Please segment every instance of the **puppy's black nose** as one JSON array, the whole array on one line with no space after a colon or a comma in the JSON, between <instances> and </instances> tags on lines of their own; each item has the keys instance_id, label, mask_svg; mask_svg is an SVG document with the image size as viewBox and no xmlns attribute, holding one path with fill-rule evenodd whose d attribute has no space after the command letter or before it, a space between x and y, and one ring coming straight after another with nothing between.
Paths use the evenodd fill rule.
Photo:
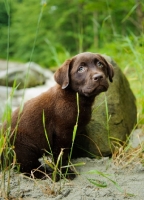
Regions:
<instances>
[{"instance_id":1,"label":"puppy's black nose","mask_svg":"<svg viewBox=\"0 0 144 200\"><path fill-rule=\"evenodd\" d=\"M93 80L96 81L101 81L99 80L103 79L103 75L101 74L96 74L93 76Z\"/></svg>"}]
</instances>

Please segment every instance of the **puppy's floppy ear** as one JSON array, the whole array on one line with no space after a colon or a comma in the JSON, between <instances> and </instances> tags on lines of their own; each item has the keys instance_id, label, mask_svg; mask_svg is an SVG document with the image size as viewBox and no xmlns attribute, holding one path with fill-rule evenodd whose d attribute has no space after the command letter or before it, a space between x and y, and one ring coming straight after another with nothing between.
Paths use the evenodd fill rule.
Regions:
<instances>
[{"instance_id":1,"label":"puppy's floppy ear","mask_svg":"<svg viewBox=\"0 0 144 200\"><path fill-rule=\"evenodd\" d=\"M70 60L66 60L59 69L55 72L54 76L55 80L58 84L62 86L62 89L68 88L67 87L69 84L69 74L70 64L72 60L73 59L68 59Z\"/></svg>"},{"instance_id":2,"label":"puppy's floppy ear","mask_svg":"<svg viewBox=\"0 0 144 200\"><path fill-rule=\"evenodd\" d=\"M112 64L106 61L107 62L108 70L108 74L110 82L113 82L113 79L112 79L114 75L114 70Z\"/></svg>"}]
</instances>

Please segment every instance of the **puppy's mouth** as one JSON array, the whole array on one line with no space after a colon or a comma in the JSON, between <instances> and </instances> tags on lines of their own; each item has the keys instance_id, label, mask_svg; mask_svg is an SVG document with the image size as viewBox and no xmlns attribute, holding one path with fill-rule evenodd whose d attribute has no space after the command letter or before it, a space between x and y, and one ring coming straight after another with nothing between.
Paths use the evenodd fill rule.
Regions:
<instances>
[{"instance_id":1,"label":"puppy's mouth","mask_svg":"<svg viewBox=\"0 0 144 200\"><path fill-rule=\"evenodd\" d=\"M96 96L102 92L103 92L107 91L108 87L108 84L107 86L105 85L99 85L95 88L91 87L90 89L89 87L84 89L85 90L82 90L83 95L88 96L86 97L92 96Z\"/></svg>"}]
</instances>

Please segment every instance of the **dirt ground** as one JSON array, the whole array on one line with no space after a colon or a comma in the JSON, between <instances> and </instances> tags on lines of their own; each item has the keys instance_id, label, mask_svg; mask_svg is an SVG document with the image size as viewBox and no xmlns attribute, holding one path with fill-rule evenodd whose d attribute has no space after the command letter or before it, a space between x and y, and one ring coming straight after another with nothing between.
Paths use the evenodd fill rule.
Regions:
<instances>
[{"instance_id":1,"label":"dirt ground","mask_svg":"<svg viewBox=\"0 0 144 200\"><path fill-rule=\"evenodd\" d=\"M123 168L115 165L111 159L107 158L103 158L99 160L97 159L84 158L80 158L72 161L75 163L85 163L84 165L76 168L80 174L72 181L66 181L62 180L54 184L48 179L44 180L39 180L29 179L19 174L12 172L10 179L10 190L9 199L27 200L31 200L35 199L42 200L94 200L96 199L101 200L121 200L125 199L138 200L144 200L144 166L139 162L131 164ZM103 185L103 187L99 187L91 183L88 179L95 181L99 184ZM1 190L0 195L0 200L5 200ZM89 174L90 170L94 170L94 174ZM55 191L56 194L52 194L52 191ZM106 175L107 178L103 177ZM99 174L102 173L102 175ZM2 182L2 176L1 179ZM2 191L2 185L1 188Z\"/></svg>"}]
</instances>

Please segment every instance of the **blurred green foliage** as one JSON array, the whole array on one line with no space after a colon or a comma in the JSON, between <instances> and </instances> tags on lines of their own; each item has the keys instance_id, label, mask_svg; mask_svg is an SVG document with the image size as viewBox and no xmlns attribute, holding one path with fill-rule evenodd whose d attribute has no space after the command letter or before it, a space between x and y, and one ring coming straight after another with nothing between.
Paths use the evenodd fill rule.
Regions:
<instances>
[{"instance_id":1,"label":"blurred green foliage","mask_svg":"<svg viewBox=\"0 0 144 200\"><path fill-rule=\"evenodd\" d=\"M59 1L55 0L28 0L17 0L13 1L7 0L0 0L0 58L6 58L7 53L8 31L7 29L9 24L10 31L9 36L9 55L11 59L22 61L28 61L32 59L33 61L38 63L45 67L56 66L63 62L70 54L73 55L83 51L87 51L92 50L96 52L110 44L111 48L119 48L114 45L111 45L115 40L121 36L126 36L130 37L132 33L137 36L140 36L142 32L142 28L144 24L144 4L143 0L129 0L127 1L123 0L119 1L107 0L70 0L72 1L64 0Z\"/></svg>"},{"instance_id":2,"label":"blurred green foliage","mask_svg":"<svg viewBox=\"0 0 144 200\"><path fill-rule=\"evenodd\" d=\"M24 62L33 61L45 67L57 67L66 59L78 53L85 51L89 51L103 53L111 56L118 64L126 75L130 82L130 85L136 96L138 111L138 121L143 127L144 119L144 92L143 88L144 82L144 72L143 68L144 64L144 36L143 32L144 28L144 0L123 0L119 1L107 0L70 0L72 1L64 0L59 1L55 0L14 0L0 0L0 58L20 61Z\"/></svg>"}]
</instances>

